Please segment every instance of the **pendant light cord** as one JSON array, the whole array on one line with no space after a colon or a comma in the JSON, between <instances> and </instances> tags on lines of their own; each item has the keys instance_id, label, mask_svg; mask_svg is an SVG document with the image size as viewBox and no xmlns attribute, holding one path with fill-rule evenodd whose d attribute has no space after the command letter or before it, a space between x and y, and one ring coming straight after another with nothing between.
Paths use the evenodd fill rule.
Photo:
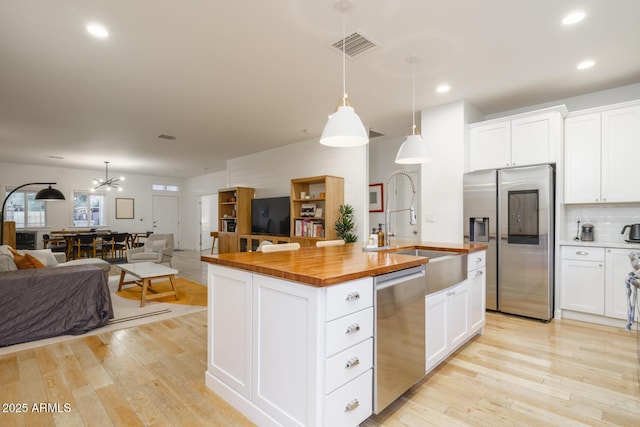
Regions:
<instances>
[{"instance_id":1,"label":"pendant light cord","mask_svg":"<svg viewBox=\"0 0 640 427\"><path fill-rule=\"evenodd\" d=\"M346 92L346 53L345 49L346 41L346 10L343 10L342 28L343 32L342 49L342 60L343 94L343 106L347 106L347 100L348 96Z\"/></svg>"},{"instance_id":2,"label":"pendant light cord","mask_svg":"<svg viewBox=\"0 0 640 427\"><path fill-rule=\"evenodd\" d=\"M415 66L416 58L412 58L412 134L414 135L416 134L415 113Z\"/></svg>"}]
</instances>

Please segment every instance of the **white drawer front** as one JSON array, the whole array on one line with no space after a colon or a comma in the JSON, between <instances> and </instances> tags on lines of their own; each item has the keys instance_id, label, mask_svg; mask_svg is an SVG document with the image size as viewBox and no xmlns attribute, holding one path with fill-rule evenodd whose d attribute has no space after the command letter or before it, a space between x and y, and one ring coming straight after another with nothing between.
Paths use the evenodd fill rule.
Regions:
<instances>
[{"instance_id":1,"label":"white drawer front","mask_svg":"<svg viewBox=\"0 0 640 427\"><path fill-rule=\"evenodd\" d=\"M480 268L484 267L486 263L486 251L481 251L479 252L473 252L468 254L467 259L468 266L468 271L471 271Z\"/></svg>"},{"instance_id":2,"label":"white drawer front","mask_svg":"<svg viewBox=\"0 0 640 427\"><path fill-rule=\"evenodd\" d=\"M333 356L325 361L325 394L330 393L344 384L373 367L373 339L370 338L363 342L347 349Z\"/></svg>"},{"instance_id":3,"label":"white drawer front","mask_svg":"<svg viewBox=\"0 0 640 427\"><path fill-rule=\"evenodd\" d=\"M368 371L342 387L325 397L324 418L324 426L357 426L372 414L373 387L372 370Z\"/></svg>"},{"instance_id":4,"label":"white drawer front","mask_svg":"<svg viewBox=\"0 0 640 427\"><path fill-rule=\"evenodd\" d=\"M373 336L373 326L374 322L373 315L373 307L369 308L326 323L326 351L325 355L328 357L365 340Z\"/></svg>"},{"instance_id":5,"label":"white drawer front","mask_svg":"<svg viewBox=\"0 0 640 427\"><path fill-rule=\"evenodd\" d=\"M364 278L325 288L326 292L326 305L327 309L326 314L326 320L329 321L363 309L373 305L373 278Z\"/></svg>"},{"instance_id":6,"label":"white drawer front","mask_svg":"<svg viewBox=\"0 0 640 427\"><path fill-rule=\"evenodd\" d=\"M579 260L586 261L604 261L605 257L605 249L596 247L572 246L561 246L561 259Z\"/></svg>"}]
</instances>

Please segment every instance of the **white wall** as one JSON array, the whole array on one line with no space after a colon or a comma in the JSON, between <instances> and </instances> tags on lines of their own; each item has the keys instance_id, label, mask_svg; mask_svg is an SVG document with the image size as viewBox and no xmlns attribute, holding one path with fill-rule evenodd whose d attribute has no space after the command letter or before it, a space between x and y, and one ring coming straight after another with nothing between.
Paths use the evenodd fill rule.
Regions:
<instances>
[{"instance_id":1,"label":"white wall","mask_svg":"<svg viewBox=\"0 0 640 427\"><path fill-rule=\"evenodd\" d=\"M182 191L181 216L183 219L181 222L181 232L182 236L181 249L190 250L199 250L200 234L200 225L198 220L199 216L198 212L199 208L198 203L200 196L217 194L219 189L227 187L227 171L221 171L192 178L186 179Z\"/></svg>"},{"instance_id":2,"label":"white wall","mask_svg":"<svg viewBox=\"0 0 640 427\"><path fill-rule=\"evenodd\" d=\"M344 203L353 205L357 225L358 241L363 242L365 238L368 209L367 146L348 148L334 148L321 145L316 138L230 160L227 163L227 187L242 186L256 188L256 197L290 196L290 179L327 175L344 177L345 189Z\"/></svg>"},{"instance_id":3,"label":"white wall","mask_svg":"<svg viewBox=\"0 0 640 427\"><path fill-rule=\"evenodd\" d=\"M399 169L418 169L417 164L406 168L394 162L397 153L405 137L401 137L379 137L373 140L369 144L369 184L381 183L385 185L390 175L395 171ZM385 224L385 217L384 213L369 213L369 225L367 229L369 233L373 227L378 227L378 224ZM388 194L384 194L385 199ZM383 191L387 191L386 187Z\"/></svg>"},{"instance_id":4,"label":"white wall","mask_svg":"<svg viewBox=\"0 0 640 427\"><path fill-rule=\"evenodd\" d=\"M55 188L63 192L66 198L64 202L47 202L47 229L39 229L38 242L41 246L41 234L50 230L72 229L73 201L73 190L88 191L93 187L92 182L93 178L99 178L104 176L104 169L90 170L83 170L19 164L0 163L0 196L3 200L7 193L4 189L15 187L31 182L56 182ZM112 191L107 193L107 223L104 227L115 231L136 232L144 232L152 229L152 194L177 196L174 192L151 192L152 184L178 185L182 188L185 180L156 176L147 176L127 174L122 185L124 192ZM134 209L134 220L115 219L115 198L133 198L135 202ZM112 176L120 176L115 171ZM181 192L176 194L181 197ZM180 236L175 236L178 241Z\"/></svg>"},{"instance_id":5,"label":"white wall","mask_svg":"<svg viewBox=\"0 0 640 427\"><path fill-rule=\"evenodd\" d=\"M536 110L559 105L565 105L569 112L598 107L640 99L640 83L615 88L586 94L568 98L564 98L540 104L488 115L483 118L478 120L487 120Z\"/></svg>"},{"instance_id":6,"label":"white wall","mask_svg":"<svg viewBox=\"0 0 640 427\"><path fill-rule=\"evenodd\" d=\"M430 149L433 161L421 166L421 206L419 216L421 223L421 241L459 243L463 242L463 196L462 180L465 164L465 150L467 134L467 124L478 119L479 115L476 109L463 101L422 110L421 119L422 136Z\"/></svg>"}]
</instances>

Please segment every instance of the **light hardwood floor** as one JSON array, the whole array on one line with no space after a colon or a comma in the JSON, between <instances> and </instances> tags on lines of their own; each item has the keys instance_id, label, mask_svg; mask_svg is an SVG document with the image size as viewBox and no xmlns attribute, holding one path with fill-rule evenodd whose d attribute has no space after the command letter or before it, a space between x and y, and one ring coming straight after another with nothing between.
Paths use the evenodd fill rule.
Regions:
<instances>
[{"instance_id":1,"label":"light hardwood floor","mask_svg":"<svg viewBox=\"0 0 640 427\"><path fill-rule=\"evenodd\" d=\"M380 415L366 421L363 426L451 426L455 425L494 426L640 425L640 406L639 365L635 332L567 320L545 323L488 312L486 333L469 343ZM204 386L206 363L206 311L158 322L0 356L0 426L244 426L252 424ZM206 265L201 265L198 252L178 251L172 264L181 271L181 276L203 283L206 279ZM47 411L36 412L42 403L50 403ZM25 403L27 411L18 413L16 405Z\"/></svg>"}]
</instances>

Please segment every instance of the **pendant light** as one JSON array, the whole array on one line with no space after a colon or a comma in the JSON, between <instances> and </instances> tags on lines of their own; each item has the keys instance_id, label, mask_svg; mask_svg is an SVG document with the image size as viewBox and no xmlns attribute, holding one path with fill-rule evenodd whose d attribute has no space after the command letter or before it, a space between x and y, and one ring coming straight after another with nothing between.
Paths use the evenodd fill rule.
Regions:
<instances>
[{"instance_id":1,"label":"pendant light","mask_svg":"<svg viewBox=\"0 0 640 427\"><path fill-rule=\"evenodd\" d=\"M402 164L412 164L427 163L432 160L428 149L419 133L416 129L415 118L415 66L419 58L417 56L413 56L407 59L412 63L412 77L413 85L412 90L413 94L412 115L412 134L407 137L401 146L396 156L395 163Z\"/></svg>"},{"instance_id":2,"label":"pendant light","mask_svg":"<svg viewBox=\"0 0 640 427\"><path fill-rule=\"evenodd\" d=\"M346 57L345 48L346 42L345 19L346 11L350 9L351 3L347 0L343 0L334 6L343 13L342 65L343 89L343 94L340 98L335 112L330 115L322 133L320 140L321 144L334 147L352 147L364 145L369 142L368 134L361 120L351 105L346 90Z\"/></svg>"}]
</instances>

